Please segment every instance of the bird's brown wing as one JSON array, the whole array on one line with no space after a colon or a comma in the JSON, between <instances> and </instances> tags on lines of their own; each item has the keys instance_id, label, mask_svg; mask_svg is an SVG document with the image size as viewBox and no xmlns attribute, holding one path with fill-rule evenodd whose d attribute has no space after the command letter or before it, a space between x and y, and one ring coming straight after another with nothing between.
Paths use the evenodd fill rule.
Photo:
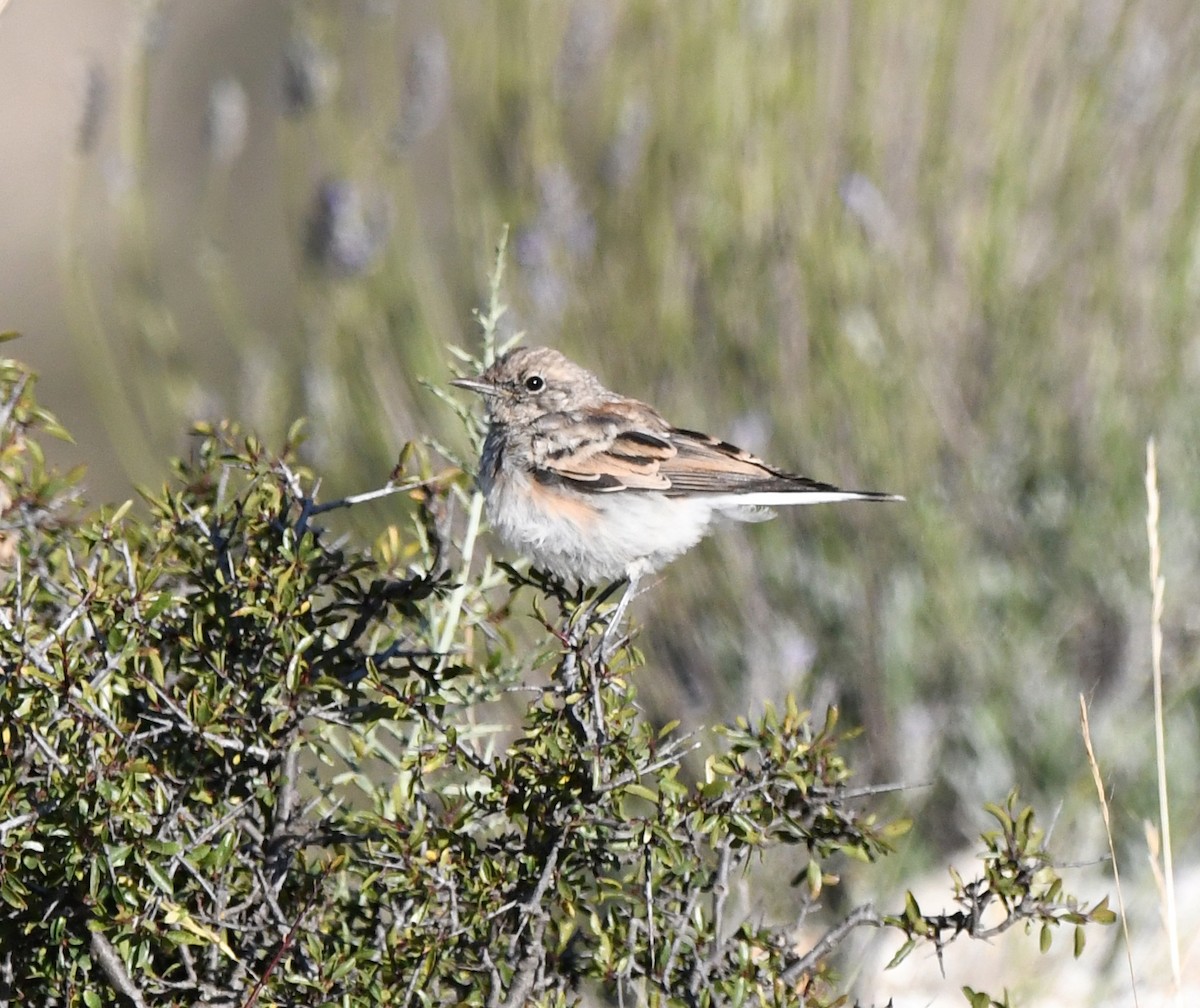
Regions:
<instances>
[{"instance_id":1,"label":"bird's brown wing","mask_svg":"<svg viewBox=\"0 0 1200 1008\"><path fill-rule=\"evenodd\" d=\"M655 491L664 492L670 490L670 480L659 471L662 464L675 455L676 449L669 437L670 429L657 413L641 403L607 403L603 408L542 418L539 436L535 443L536 477L543 482L558 482L586 492Z\"/></svg>"},{"instance_id":2,"label":"bird's brown wing","mask_svg":"<svg viewBox=\"0 0 1200 1008\"><path fill-rule=\"evenodd\" d=\"M655 411L641 403L627 400L606 403L600 408L543 418L535 476L542 482L563 484L584 492L604 493L653 491L672 496L747 494L768 492L809 493L837 490L831 485L775 470L748 452L729 443L698 432L670 427Z\"/></svg>"},{"instance_id":3,"label":"bird's brown wing","mask_svg":"<svg viewBox=\"0 0 1200 1008\"><path fill-rule=\"evenodd\" d=\"M746 494L776 492L797 493L833 492L839 490L834 486L773 468L749 452L734 445L702 433L683 429L673 429L670 439L676 450L674 455L660 465L660 473L670 481L671 487L667 494L678 495Z\"/></svg>"}]
</instances>

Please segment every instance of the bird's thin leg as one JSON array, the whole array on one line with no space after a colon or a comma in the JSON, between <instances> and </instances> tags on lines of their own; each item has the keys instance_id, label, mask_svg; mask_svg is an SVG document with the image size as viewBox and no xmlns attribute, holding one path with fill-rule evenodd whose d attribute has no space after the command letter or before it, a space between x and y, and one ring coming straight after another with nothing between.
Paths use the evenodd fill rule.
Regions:
<instances>
[{"instance_id":1,"label":"bird's thin leg","mask_svg":"<svg viewBox=\"0 0 1200 1008\"><path fill-rule=\"evenodd\" d=\"M605 661L615 649L616 642L620 639L619 632L627 607L637 592L638 584L643 572L638 568L632 566L628 573L628 585L616 609L610 619L601 638L600 649L600 655Z\"/></svg>"}]
</instances>

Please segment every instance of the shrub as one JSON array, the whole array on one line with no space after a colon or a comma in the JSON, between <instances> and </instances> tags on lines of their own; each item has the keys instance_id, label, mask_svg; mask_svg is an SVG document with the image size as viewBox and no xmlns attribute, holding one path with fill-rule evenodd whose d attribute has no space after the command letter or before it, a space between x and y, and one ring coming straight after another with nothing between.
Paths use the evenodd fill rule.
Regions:
<instances>
[{"instance_id":1,"label":"shrub","mask_svg":"<svg viewBox=\"0 0 1200 1008\"><path fill-rule=\"evenodd\" d=\"M873 788L852 785L834 710L815 718L793 699L708 734L649 724L637 707L638 654L625 641L608 660L597 647L609 608L603 596L574 594L540 577L469 561L479 512L459 471L433 472L425 452L410 450L384 491L413 497L411 522L387 530L370 550L339 540L319 522L342 502L316 503L316 478L297 461L297 433L276 453L230 424L198 430L194 454L142 508L88 509L74 477L47 473L37 438L58 428L33 399L31 376L11 360L0 364L0 746L0 1001L45 1005L254 1005L567 1004L590 998L669 1005L835 1003L834 952L856 926L891 927L903 939L897 959L923 941L939 950L960 933L982 938L1017 923L1051 927L1109 919L1105 903L1085 907L1064 894L1029 810L1013 797L996 807L978 880L953 879L954 912L927 914L910 895L895 915L865 905L835 913L823 904L847 858L873 864L904 826L876 820ZM764 852L794 850L797 919L773 926L747 910L734 884ZM542 632L529 648L513 633L512 598L532 593ZM710 751L696 780L680 761L703 743ZM453 547L465 535L467 563Z\"/></svg>"}]
</instances>

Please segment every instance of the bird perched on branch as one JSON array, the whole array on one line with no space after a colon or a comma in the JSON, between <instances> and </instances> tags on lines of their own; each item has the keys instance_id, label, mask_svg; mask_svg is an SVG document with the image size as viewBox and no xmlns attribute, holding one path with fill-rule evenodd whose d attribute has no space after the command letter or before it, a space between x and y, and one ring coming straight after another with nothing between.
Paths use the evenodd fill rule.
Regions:
<instances>
[{"instance_id":1,"label":"bird perched on branch","mask_svg":"<svg viewBox=\"0 0 1200 1008\"><path fill-rule=\"evenodd\" d=\"M769 507L847 501L900 501L902 496L872 491L850 491L775 468L741 448L709 435L673 426L648 404L609 391L594 374L551 349L518 347L501 356L477 378L461 378L450 383L483 395L490 426L483 446L478 479L492 527L509 546L563 579L592 585L625 577L631 583L609 628L617 624L641 577L655 571L699 542L719 518L757 522L774 516Z\"/></svg>"}]
</instances>

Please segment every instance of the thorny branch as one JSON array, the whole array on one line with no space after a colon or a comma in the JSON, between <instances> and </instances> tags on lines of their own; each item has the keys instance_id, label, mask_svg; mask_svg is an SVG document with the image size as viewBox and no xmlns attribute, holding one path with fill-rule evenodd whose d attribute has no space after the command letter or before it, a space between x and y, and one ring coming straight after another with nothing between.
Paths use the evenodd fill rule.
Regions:
<instances>
[{"instance_id":1,"label":"thorny branch","mask_svg":"<svg viewBox=\"0 0 1200 1008\"><path fill-rule=\"evenodd\" d=\"M569 998L581 980L670 1004L728 1003L740 989L749 1003L829 1003L837 993L821 987L826 961L855 927L886 927L940 949L960 933L984 938L1023 920L1072 923L1104 917L1065 898L1025 814L1002 809L983 879L957 887L954 913L879 915L867 904L831 924L809 949L797 942L821 910L814 891L787 928L760 926L739 895L759 853L788 846L817 867L845 852L867 861L887 852L886 836L855 809L884 788L851 787L833 727L792 709L738 722L707 743L701 731L655 731L637 705L631 678L639 660L624 638L603 646L609 595L573 591L534 572L505 581L491 561L455 564L457 583L449 585L452 489L395 476L382 490L319 506L289 458L273 459L257 443L233 444L227 431L204 439L193 462L179 463L180 486L148 501L152 520L109 518L77 529L37 526L24 511L21 547L0 579L0 696L9 715L1 741L8 766L0 826L0 999L45 1002L31 975L75 984L65 949L88 949L90 977L130 1006L166 999L240 1008L269 993L362 1005L361 992L386 988L410 1002L478 999L495 1006ZM424 493L412 535L386 564L343 543L331 548L312 516L410 489ZM522 648L514 598L527 586L561 610L534 649ZM703 777L684 758L707 746ZM0 421L16 407L0 392Z\"/></svg>"}]
</instances>

